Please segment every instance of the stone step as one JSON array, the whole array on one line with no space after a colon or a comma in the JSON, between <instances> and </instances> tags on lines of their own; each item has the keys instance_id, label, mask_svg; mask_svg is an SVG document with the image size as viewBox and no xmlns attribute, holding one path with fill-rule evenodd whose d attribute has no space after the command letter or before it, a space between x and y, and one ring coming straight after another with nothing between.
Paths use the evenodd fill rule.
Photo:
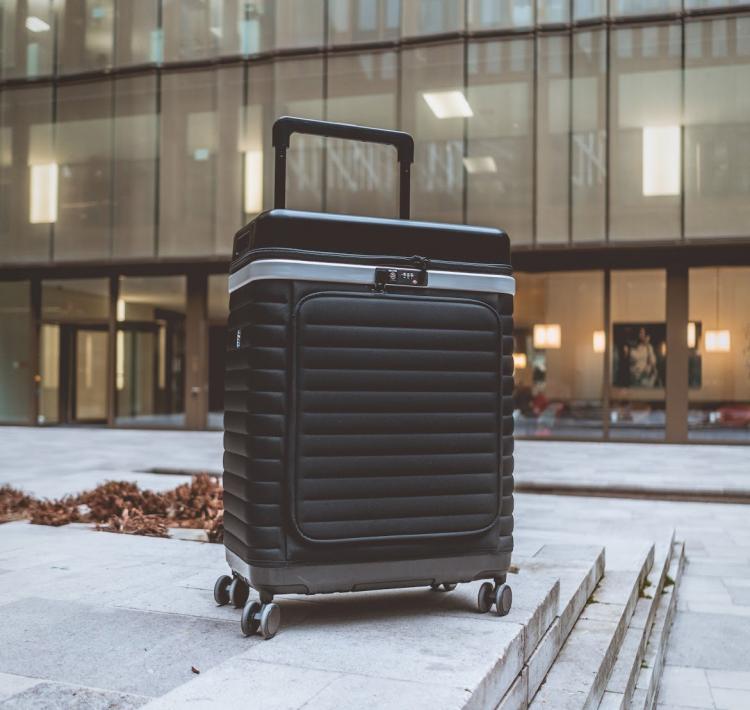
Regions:
<instances>
[{"instance_id":1,"label":"stone step","mask_svg":"<svg viewBox=\"0 0 750 710\"><path fill-rule=\"evenodd\" d=\"M529 704L531 709L556 708L586 709L597 707L604 693L622 641L635 608L643 581L653 565L654 555L654 544L641 548L635 556L631 555L630 569L606 568L605 573L575 623L568 637L545 677L543 682Z\"/></svg>"},{"instance_id":2,"label":"stone step","mask_svg":"<svg viewBox=\"0 0 750 710\"><path fill-rule=\"evenodd\" d=\"M662 673L668 637L675 611L678 591L684 567L685 557L685 549L684 542L678 541L673 544L672 556L664 585L660 595L650 634L636 684L629 707L633 710L651 710L656 704L659 682Z\"/></svg>"},{"instance_id":3,"label":"stone step","mask_svg":"<svg viewBox=\"0 0 750 710\"><path fill-rule=\"evenodd\" d=\"M541 573L547 569L553 569L559 576L559 601L556 613L551 623L534 645L527 643L524 667L499 704L498 710L514 710L527 707L529 700L533 696L558 653L573 625L585 606L586 602L603 575L605 564L604 549L595 547L583 548L570 545L544 545L531 557L520 562L521 573Z\"/></svg>"},{"instance_id":4,"label":"stone step","mask_svg":"<svg viewBox=\"0 0 750 710\"><path fill-rule=\"evenodd\" d=\"M605 693L599 705L599 710L624 710L628 708L640 669L655 614L661 598L661 594L671 561L675 534L674 529L664 543L656 546L655 553L655 561L641 588L634 612L626 632L611 674L608 680Z\"/></svg>"}]
</instances>

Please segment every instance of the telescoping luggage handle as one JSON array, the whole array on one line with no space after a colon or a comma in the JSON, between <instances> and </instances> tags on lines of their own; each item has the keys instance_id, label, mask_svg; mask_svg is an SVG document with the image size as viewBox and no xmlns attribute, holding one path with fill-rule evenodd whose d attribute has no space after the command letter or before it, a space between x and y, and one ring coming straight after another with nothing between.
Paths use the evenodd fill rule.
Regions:
<instances>
[{"instance_id":1,"label":"telescoping luggage handle","mask_svg":"<svg viewBox=\"0 0 750 710\"><path fill-rule=\"evenodd\" d=\"M400 199L399 218L408 219L410 215L410 166L414 158L414 145L413 138L405 132L348 124L285 116L277 119L273 126L272 135L272 143L275 149L275 185L274 208L284 208L286 201L286 152L290 142L290 138L293 133L301 133L321 136L392 145L396 148L400 171Z\"/></svg>"}]
</instances>

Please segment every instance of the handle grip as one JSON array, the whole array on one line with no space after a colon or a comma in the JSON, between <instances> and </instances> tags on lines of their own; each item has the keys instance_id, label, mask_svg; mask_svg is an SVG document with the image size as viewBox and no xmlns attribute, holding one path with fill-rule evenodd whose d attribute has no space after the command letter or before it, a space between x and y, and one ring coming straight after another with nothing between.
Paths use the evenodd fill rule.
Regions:
<instances>
[{"instance_id":1,"label":"handle grip","mask_svg":"<svg viewBox=\"0 0 750 710\"><path fill-rule=\"evenodd\" d=\"M396 148L399 165L400 185L400 202L399 215L401 219L408 219L410 212L410 166L414 158L414 139L406 132L339 123L285 116L275 120L272 131L272 143L275 149L275 185L274 208L284 208L286 201L286 151L290 143L290 138L293 133L299 133L391 145Z\"/></svg>"}]
</instances>

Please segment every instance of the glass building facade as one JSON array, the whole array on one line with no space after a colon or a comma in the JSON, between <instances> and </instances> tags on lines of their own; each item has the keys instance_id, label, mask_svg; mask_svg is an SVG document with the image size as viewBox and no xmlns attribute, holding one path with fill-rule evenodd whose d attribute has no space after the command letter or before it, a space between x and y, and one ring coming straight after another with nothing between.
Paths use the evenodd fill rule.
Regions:
<instances>
[{"instance_id":1,"label":"glass building facade","mask_svg":"<svg viewBox=\"0 0 750 710\"><path fill-rule=\"evenodd\" d=\"M273 167L269 133L276 117L284 114L404 129L415 136L416 160L412 174L412 215L419 219L498 226L510 234L518 283L516 307L516 429L518 436L660 441L750 441L750 2L715 0L0 0L0 422L19 424L87 423L115 426L220 427L227 273L233 233L272 203ZM295 136L289 156L287 201L291 207L355 214L396 215L397 175L391 148Z\"/></svg>"}]
</instances>

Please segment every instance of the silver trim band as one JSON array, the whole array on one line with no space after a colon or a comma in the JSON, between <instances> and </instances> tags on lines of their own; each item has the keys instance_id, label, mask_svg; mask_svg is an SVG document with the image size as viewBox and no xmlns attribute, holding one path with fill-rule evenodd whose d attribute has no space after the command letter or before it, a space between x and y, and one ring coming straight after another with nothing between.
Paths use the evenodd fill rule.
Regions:
<instances>
[{"instance_id":1,"label":"silver trim band","mask_svg":"<svg viewBox=\"0 0 750 710\"><path fill-rule=\"evenodd\" d=\"M229 276L229 289L230 293L256 280L278 279L346 283L373 284L377 267L353 264L279 259L267 259L251 262ZM428 288L451 290L503 293L515 296L515 280L512 276L491 274L445 271L428 269Z\"/></svg>"}]
</instances>

